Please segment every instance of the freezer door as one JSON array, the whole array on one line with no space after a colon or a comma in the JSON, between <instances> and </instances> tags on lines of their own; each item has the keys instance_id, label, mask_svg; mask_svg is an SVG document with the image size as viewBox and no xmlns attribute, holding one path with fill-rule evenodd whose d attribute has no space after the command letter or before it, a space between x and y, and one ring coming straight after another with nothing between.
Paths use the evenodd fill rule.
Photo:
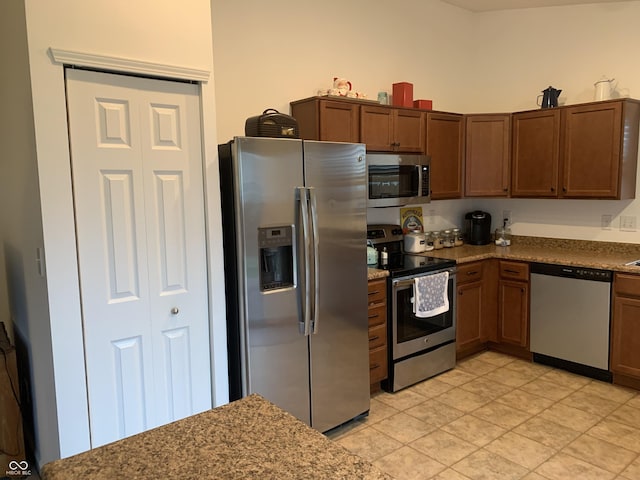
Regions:
<instances>
[{"instance_id":1,"label":"freezer door","mask_svg":"<svg viewBox=\"0 0 640 480\"><path fill-rule=\"evenodd\" d=\"M344 144L304 141L305 185L309 188L316 207L313 217L318 235L316 256L317 274L317 301L313 315L315 332L310 337L312 427L324 432L369 410L369 386L366 243L366 185L365 146L360 144Z\"/></svg>"},{"instance_id":2,"label":"freezer door","mask_svg":"<svg viewBox=\"0 0 640 480\"><path fill-rule=\"evenodd\" d=\"M296 189L303 185L302 144L300 140L238 137L234 143L236 164L235 168L238 244L238 269L240 300L241 355L243 366L243 394L257 393L310 425L308 339L300 331L300 288L297 253L294 240L293 263L293 286L279 278L272 278L265 289L265 275L260 274L261 268L269 270L270 266L263 263L273 261L277 256L273 254L282 243L277 237L283 232L290 231L295 240L297 215ZM260 253L260 246L275 239L273 251Z\"/></svg>"}]
</instances>

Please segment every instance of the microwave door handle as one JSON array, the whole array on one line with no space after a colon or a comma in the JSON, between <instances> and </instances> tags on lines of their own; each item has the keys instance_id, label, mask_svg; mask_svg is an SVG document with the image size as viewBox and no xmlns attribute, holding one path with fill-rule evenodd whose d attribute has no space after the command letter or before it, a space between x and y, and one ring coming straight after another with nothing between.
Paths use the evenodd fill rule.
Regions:
<instances>
[{"instance_id":1,"label":"microwave door handle","mask_svg":"<svg viewBox=\"0 0 640 480\"><path fill-rule=\"evenodd\" d=\"M313 187L308 187L311 218L311 228L310 228L312 236L311 243L312 247L311 252L312 256L313 278L313 282L312 325L312 333L317 335L320 314L319 313L319 287L320 279L319 256L319 234L318 227L317 204L315 190Z\"/></svg>"},{"instance_id":2,"label":"microwave door handle","mask_svg":"<svg viewBox=\"0 0 640 480\"><path fill-rule=\"evenodd\" d=\"M302 239L301 244L302 248L303 258L301 263L304 286L300 291L303 296L301 303L303 310L302 314L303 318L303 332L305 336L310 336L311 312L310 277L310 268L309 223L309 210L307 192L306 187L297 187L297 196L299 200L300 214L302 226L301 233Z\"/></svg>"}]
</instances>

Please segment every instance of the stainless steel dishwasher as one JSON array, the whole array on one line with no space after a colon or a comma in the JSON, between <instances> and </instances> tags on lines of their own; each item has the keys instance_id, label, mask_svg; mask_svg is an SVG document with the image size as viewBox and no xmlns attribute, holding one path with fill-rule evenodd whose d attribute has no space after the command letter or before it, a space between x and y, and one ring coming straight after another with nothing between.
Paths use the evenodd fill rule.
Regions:
<instances>
[{"instance_id":1,"label":"stainless steel dishwasher","mask_svg":"<svg viewBox=\"0 0 640 480\"><path fill-rule=\"evenodd\" d=\"M580 267L535 263L531 265L530 346L534 361L550 365L601 380L610 382L612 377L609 371L609 346L611 287L613 275L611 271Z\"/></svg>"}]
</instances>

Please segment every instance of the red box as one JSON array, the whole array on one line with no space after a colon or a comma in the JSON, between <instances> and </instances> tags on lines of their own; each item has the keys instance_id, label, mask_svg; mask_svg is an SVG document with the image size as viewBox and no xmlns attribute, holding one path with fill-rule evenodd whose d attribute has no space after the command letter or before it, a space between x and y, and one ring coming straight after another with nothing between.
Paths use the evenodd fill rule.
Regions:
<instances>
[{"instance_id":1,"label":"red box","mask_svg":"<svg viewBox=\"0 0 640 480\"><path fill-rule=\"evenodd\" d=\"M400 82L395 84L394 82L392 92L393 97L392 101L394 106L409 107L413 107L413 84L406 82Z\"/></svg>"},{"instance_id":2,"label":"red box","mask_svg":"<svg viewBox=\"0 0 640 480\"><path fill-rule=\"evenodd\" d=\"M432 100L428 100L420 99L418 100L414 100L413 104L414 108L422 109L427 110L432 110Z\"/></svg>"}]
</instances>

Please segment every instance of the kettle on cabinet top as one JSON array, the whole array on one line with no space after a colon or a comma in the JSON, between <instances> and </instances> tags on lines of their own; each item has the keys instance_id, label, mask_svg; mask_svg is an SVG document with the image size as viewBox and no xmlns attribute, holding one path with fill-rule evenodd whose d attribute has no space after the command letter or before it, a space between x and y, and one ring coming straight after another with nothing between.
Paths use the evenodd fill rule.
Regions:
<instances>
[{"instance_id":1,"label":"kettle on cabinet top","mask_svg":"<svg viewBox=\"0 0 640 480\"><path fill-rule=\"evenodd\" d=\"M558 99L562 90L549 86L548 88L542 91L542 95L538 95L537 100L537 104L543 108L552 108L558 106ZM540 97L542 97L542 101L540 104Z\"/></svg>"}]
</instances>

